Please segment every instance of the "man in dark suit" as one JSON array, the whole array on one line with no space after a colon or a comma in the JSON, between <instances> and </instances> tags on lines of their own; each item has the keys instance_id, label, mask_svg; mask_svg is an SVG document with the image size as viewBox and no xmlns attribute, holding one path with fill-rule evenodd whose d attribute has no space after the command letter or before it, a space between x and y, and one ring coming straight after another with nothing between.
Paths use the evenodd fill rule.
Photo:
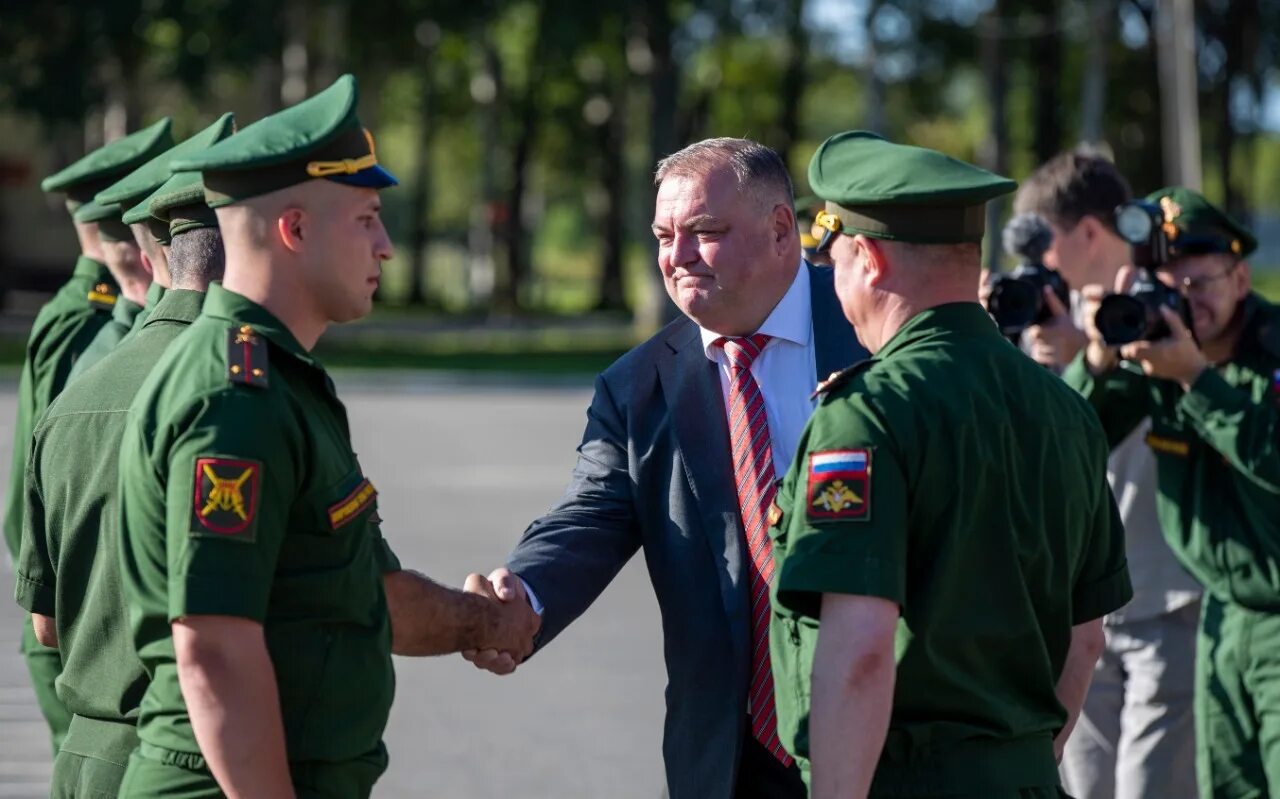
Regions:
<instances>
[{"instance_id":1,"label":"man in dark suit","mask_svg":"<svg viewBox=\"0 0 1280 799\"><path fill-rule=\"evenodd\" d=\"M659 243L658 264L670 296L684 315L599 375L571 483L560 503L528 528L505 566L489 576L493 589L501 599L529 601L543 616L537 646L545 646L593 602L636 551L642 548L663 618L669 687L663 750L671 799L715 799L805 796L798 771L777 738L767 640L769 579L772 569L766 519L777 479L784 474L814 404L811 395L820 378L867 356L838 307L830 271L803 263L789 175L775 151L746 139L711 139L690 146L659 163L653 232ZM467 655L478 666L503 674L517 666L511 656L489 650Z\"/></svg>"}]
</instances>

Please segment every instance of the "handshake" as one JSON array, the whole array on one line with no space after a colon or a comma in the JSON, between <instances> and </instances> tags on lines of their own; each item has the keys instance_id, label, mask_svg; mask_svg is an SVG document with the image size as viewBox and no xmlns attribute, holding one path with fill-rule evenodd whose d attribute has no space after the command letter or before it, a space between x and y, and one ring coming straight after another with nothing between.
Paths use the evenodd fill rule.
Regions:
<instances>
[{"instance_id":1,"label":"handshake","mask_svg":"<svg viewBox=\"0 0 1280 799\"><path fill-rule=\"evenodd\" d=\"M462 650L463 657L477 667L501 675L509 674L534 651L533 639L540 627L542 617L532 608L522 580L505 568L498 568L486 578L476 572L468 575L463 588L464 593L484 598L490 604L490 613L486 614L489 624L476 639L476 647Z\"/></svg>"}]
</instances>

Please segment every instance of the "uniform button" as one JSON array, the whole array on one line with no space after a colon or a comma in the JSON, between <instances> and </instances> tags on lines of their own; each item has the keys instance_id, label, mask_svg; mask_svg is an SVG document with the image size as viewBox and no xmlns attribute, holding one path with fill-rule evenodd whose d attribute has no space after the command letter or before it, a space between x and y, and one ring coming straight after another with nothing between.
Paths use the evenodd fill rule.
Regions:
<instances>
[{"instance_id":1,"label":"uniform button","mask_svg":"<svg viewBox=\"0 0 1280 799\"><path fill-rule=\"evenodd\" d=\"M230 372L233 374L239 374L243 369L238 365L230 365Z\"/></svg>"}]
</instances>

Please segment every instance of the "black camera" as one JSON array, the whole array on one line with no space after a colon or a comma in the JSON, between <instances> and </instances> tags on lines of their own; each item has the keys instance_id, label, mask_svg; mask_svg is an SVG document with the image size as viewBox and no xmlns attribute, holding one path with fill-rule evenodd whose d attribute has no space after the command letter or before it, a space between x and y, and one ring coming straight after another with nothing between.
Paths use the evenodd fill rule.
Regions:
<instances>
[{"instance_id":1,"label":"black camera","mask_svg":"<svg viewBox=\"0 0 1280 799\"><path fill-rule=\"evenodd\" d=\"M1003 335L1016 336L1028 327L1048 322L1053 317L1042 291L1048 285L1065 307L1070 301L1068 285L1058 272L1045 266L1042 261L1044 253L1052 243L1053 233L1047 222L1037 214L1025 213L1013 217L1003 230L1002 238L1005 252L1020 259L1019 265L1010 273L992 275L987 308Z\"/></svg>"},{"instance_id":2,"label":"black camera","mask_svg":"<svg viewBox=\"0 0 1280 799\"><path fill-rule=\"evenodd\" d=\"M1191 328L1190 307L1181 292L1167 286L1156 279L1152 270L1167 263L1171 256L1170 240L1163 226L1163 215L1159 206L1143 201L1132 201L1117 207L1115 214L1116 229L1120 236L1131 245L1133 265L1139 268L1139 273L1127 294L1109 295L1102 300L1095 315L1095 325L1107 345L1117 346L1141 340L1153 341L1170 336L1170 330L1159 309L1163 307L1171 308Z\"/></svg>"}]
</instances>

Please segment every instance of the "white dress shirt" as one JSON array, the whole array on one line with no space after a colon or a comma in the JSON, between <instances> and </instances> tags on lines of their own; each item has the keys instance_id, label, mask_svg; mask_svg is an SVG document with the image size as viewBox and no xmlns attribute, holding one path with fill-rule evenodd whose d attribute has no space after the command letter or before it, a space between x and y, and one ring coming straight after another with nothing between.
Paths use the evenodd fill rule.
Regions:
<instances>
[{"instance_id":1,"label":"white dress shirt","mask_svg":"<svg viewBox=\"0 0 1280 799\"><path fill-rule=\"evenodd\" d=\"M813 331L809 270L801 263L791 286L757 331L772 337L752 364L751 371L763 395L770 432L775 472L778 478L783 477L789 467L806 424L817 403L809 398L816 387L816 354ZM726 424L729 417L730 372L728 358L722 347L713 344L721 335L700 327L701 338L707 358L719 365Z\"/></svg>"},{"instance_id":2,"label":"white dress shirt","mask_svg":"<svg viewBox=\"0 0 1280 799\"><path fill-rule=\"evenodd\" d=\"M784 476L794 455L805 426L816 405L810 397L816 385L816 353L813 334L810 279L807 267L801 262L791 286L757 331L772 337L752 364L751 370L763 394L770 433L775 472L779 479ZM725 413L722 423L727 425L729 416L729 365L724 349L713 344L721 335L700 327L701 339L706 357L719 365ZM543 607L537 596L523 579L519 577L533 610L541 615Z\"/></svg>"}]
</instances>

